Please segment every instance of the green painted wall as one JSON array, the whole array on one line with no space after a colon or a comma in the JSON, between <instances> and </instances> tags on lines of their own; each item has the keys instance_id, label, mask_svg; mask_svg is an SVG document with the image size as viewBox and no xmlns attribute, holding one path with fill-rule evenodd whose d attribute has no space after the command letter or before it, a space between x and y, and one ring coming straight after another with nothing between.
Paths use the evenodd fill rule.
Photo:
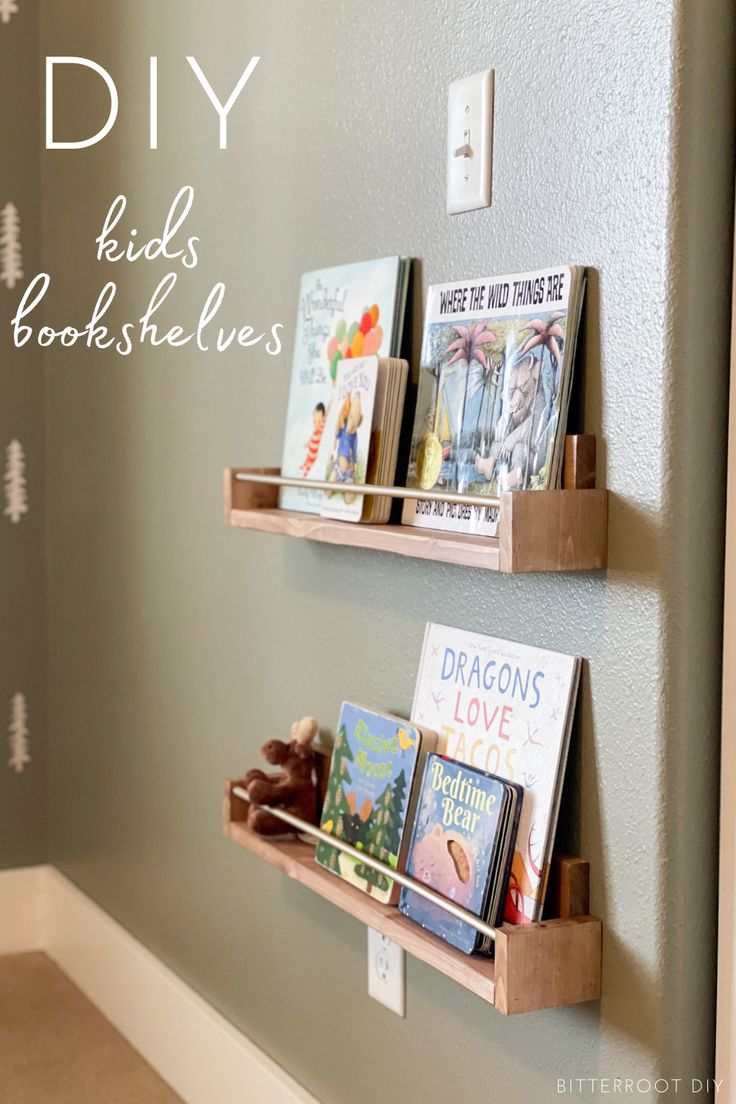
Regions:
<instances>
[{"instance_id":1,"label":"green painted wall","mask_svg":"<svg viewBox=\"0 0 736 1104\"><path fill-rule=\"evenodd\" d=\"M182 278L164 313L172 323L195 318L214 280L228 283L223 318L260 327L287 322L287 343L280 361L247 352L137 351L127 360L96 352L52 350L46 355L50 702L50 854L54 862L316 1094L330 1104L374 1104L379 1066L391 1100L540 1101L556 1100L556 1077L711 1075L720 572L733 153L733 15L730 5L642 0L464 0L347 2L57 0L43 4L41 53L91 56L112 71L121 93L121 116L113 136L86 152L50 152L44 166L45 266L55 279L46 306L50 323L84 323L105 279L118 280L117 320L138 316L166 265L98 265L92 244L113 196L124 191L141 237L158 232L172 195L186 182L197 188L191 227L202 239L200 266ZM561 836L593 861L592 908L605 922L604 1000L594 1005L506 1020L420 963L408 963L408 1019L400 1022L366 996L365 930L220 838L220 782L254 763L260 743L306 712L332 725L344 696L406 711L427 618L582 654L587 662ZM581 420L601 438L600 475L613 491L608 574L513 579L226 530L222 525L221 472L224 465L279 461L299 274L309 268L395 252L419 257L413 299L415 356L427 283L575 260L591 266L581 354ZM489 64L497 70L493 208L451 220L444 212L445 104L448 81ZM230 152L216 151L214 115L183 58L194 53L224 92L254 52L264 58L232 119ZM59 118L90 132L105 116L94 79L80 74L59 91ZM147 150L147 58L161 59L161 150Z\"/></svg>"},{"instance_id":2,"label":"green painted wall","mask_svg":"<svg viewBox=\"0 0 736 1104\"><path fill-rule=\"evenodd\" d=\"M45 535L44 483L45 479L43 354L37 349L14 349L8 323L14 314L22 293L22 281L11 288L0 280L0 479L3 485L0 502L0 868L42 862L46 854L46 620L44 555ZM36 0L29 0L6 22L0 22L0 211L12 202L19 212L21 245L25 274L34 273L40 268L41 236L39 113L38 55L39 47L38 14ZM19 441L24 453L28 513L10 517L4 492L8 444ZM22 693L26 705L31 761L18 772L10 766L9 729L13 698Z\"/></svg>"}]
</instances>

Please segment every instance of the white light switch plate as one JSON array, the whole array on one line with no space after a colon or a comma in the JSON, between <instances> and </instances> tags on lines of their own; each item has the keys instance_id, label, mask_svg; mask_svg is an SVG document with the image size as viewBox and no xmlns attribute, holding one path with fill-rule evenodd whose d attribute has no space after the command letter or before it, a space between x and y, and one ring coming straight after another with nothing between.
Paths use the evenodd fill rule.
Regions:
<instances>
[{"instance_id":1,"label":"white light switch plate","mask_svg":"<svg viewBox=\"0 0 736 1104\"><path fill-rule=\"evenodd\" d=\"M403 949L383 935L368 927L367 931L368 935L368 989L369 995L386 1006L400 1017L405 1017L406 996L405 991L405 953Z\"/></svg>"},{"instance_id":2,"label":"white light switch plate","mask_svg":"<svg viewBox=\"0 0 736 1104\"><path fill-rule=\"evenodd\" d=\"M490 69L453 82L448 89L447 211L450 215L489 206L491 202L493 122L494 74Z\"/></svg>"}]
</instances>

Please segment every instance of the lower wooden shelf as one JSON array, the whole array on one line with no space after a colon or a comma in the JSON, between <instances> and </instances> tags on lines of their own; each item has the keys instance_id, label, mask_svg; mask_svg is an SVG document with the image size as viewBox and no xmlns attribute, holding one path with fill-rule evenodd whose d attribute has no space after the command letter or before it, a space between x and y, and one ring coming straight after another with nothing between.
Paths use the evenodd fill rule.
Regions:
<instances>
[{"instance_id":1,"label":"lower wooden shelf","mask_svg":"<svg viewBox=\"0 0 736 1104\"><path fill-rule=\"evenodd\" d=\"M599 999L601 986L601 921L588 915L569 915L519 927L505 924L497 932L495 959L464 955L406 918L397 908L380 904L369 896L316 864L313 845L293 838L269 839L252 832L246 825L247 803L232 793L237 779L225 783L224 808L225 836L375 930L385 935L413 956L435 968L507 1015ZM551 897L562 911L587 913L588 864L578 859L562 858L557 861L555 885L550 887Z\"/></svg>"}]
</instances>

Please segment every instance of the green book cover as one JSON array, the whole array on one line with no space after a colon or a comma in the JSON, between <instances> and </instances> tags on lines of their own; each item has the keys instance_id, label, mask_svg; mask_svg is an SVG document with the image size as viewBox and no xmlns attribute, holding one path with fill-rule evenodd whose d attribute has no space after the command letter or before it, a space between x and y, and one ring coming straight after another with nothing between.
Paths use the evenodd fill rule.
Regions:
<instances>
[{"instance_id":1,"label":"green book cover","mask_svg":"<svg viewBox=\"0 0 736 1104\"><path fill-rule=\"evenodd\" d=\"M349 703L343 703L333 752L321 823L322 829L385 863L393 869L402 869L408 840L407 826L417 766L428 749L427 732L401 719ZM316 857L318 863L383 902L390 903L398 897L398 889L392 879L321 841L317 846Z\"/></svg>"}]
</instances>

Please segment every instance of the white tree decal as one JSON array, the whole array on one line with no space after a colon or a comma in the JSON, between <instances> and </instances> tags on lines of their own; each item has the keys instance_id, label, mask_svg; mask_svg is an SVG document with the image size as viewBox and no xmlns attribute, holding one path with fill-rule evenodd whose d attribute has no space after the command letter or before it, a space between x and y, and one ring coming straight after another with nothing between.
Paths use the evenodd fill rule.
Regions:
<instances>
[{"instance_id":1,"label":"white tree decal","mask_svg":"<svg viewBox=\"0 0 736 1104\"><path fill-rule=\"evenodd\" d=\"M28 722L28 710L25 695L16 691L11 700L9 735L10 757L7 765L17 773L22 773L26 765L31 762Z\"/></svg>"},{"instance_id":2,"label":"white tree decal","mask_svg":"<svg viewBox=\"0 0 736 1104\"><path fill-rule=\"evenodd\" d=\"M8 202L0 213L0 278L5 284L7 288L12 290L18 281L23 278L23 262L20 235L20 219L19 212L14 203ZM1 6L5 0L0 0Z\"/></svg>"},{"instance_id":3,"label":"white tree decal","mask_svg":"<svg viewBox=\"0 0 736 1104\"><path fill-rule=\"evenodd\" d=\"M12 15L16 14L18 11L18 0L0 0L0 20L4 23L8 23Z\"/></svg>"},{"instance_id":4,"label":"white tree decal","mask_svg":"<svg viewBox=\"0 0 736 1104\"><path fill-rule=\"evenodd\" d=\"M6 448L6 463L3 482L6 503L4 513L12 523L18 523L29 510L25 473L25 456L21 442L14 438Z\"/></svg>"}]
</instances>

